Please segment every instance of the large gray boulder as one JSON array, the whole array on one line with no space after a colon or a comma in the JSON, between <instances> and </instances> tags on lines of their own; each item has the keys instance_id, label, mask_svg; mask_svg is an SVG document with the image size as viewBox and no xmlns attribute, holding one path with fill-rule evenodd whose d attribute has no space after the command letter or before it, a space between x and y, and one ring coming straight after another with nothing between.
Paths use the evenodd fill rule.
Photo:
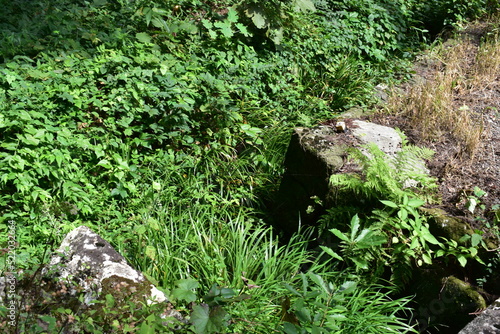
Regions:
<instances>
[{"instance_id":1,"label":"large gray boulder","mask_svg":"<svg viewBox=\"0 0 500 334\"><path fill-rule=\"evenodd\" d=\"M28 291L20 293L31 296L36 300L44 300L43 305L35 304L33 312L54 314L53 310L62 309L67 309L71 310L70 314L93 314L98 315L100 325L104 318L109 323L127 321L134 318L137 313L144 309L145 304L154 306L155 314L164 320L160 326L170 326L178 321L185 322L180 313L174 309L165 295L140 272L131 267L123 256L116 251L109 243L86 226L80 226L67 234L59 248L55 252L49 264L43 269L42 278L36 287L36 291ZM58 331L67 334L81 333L82 327L77 323L72 323L61 314L60 323L65 324ZM50 323L38 319L38 326L50 331Z\"/></svg>"},{"instance_id":2,"label":"large gray boulder","mask_svg":"<svg viewBox=\"0 0 500 334\"><path fill-rule=\"evenodd\" d=\"M110 244L86 226L80 226L67 234L59 248L55 253L50 262L49 269L59 281L70 281L85 293L84 302L88 304L97 299L103 291L108 292L116 291L117 286L129 291L130 295L135 295L137 300L144 299L150 304L154 302L159 303L167 301L166 296L147 280L142 273L132 268L123 256L116 251ZM69 290L70 295L77 290Z\"/></svg>"},{"instance_id":3,"label":"large gray boulder","mask_svg":"<svg viewBox=\"0 0 500 334\"><path fill-rule=\"evenodd\" d=\"M341 121L312 128L306 128L300 127L295 129L291 139L285 160L286 171L283 177L277 197L274 215L275 219L275 225L287 235L291 235L301 225L313 225L329 205L329 195L331 190L329 184L329 178L332 174L342 172L346 164L349 149L358 148L373 143L383 152L387 154L389 160L396 155L401 148L402 139L398 132L393 128L361 120L348 118ZM425 166L424 162L417 162L418 166Z\"/></svg>"},{"instance_id":4,"label":"large gray boulder","mask_svg":"<svg viewBox=\"0 0 500 334\"><path fill-rule=\"evenodd\" d=\"M497 300L487 308L484 310L477 310L478 316L472 321L463 328L458 334L500 334L500 299Z\"/></svg>"}]
</instances>

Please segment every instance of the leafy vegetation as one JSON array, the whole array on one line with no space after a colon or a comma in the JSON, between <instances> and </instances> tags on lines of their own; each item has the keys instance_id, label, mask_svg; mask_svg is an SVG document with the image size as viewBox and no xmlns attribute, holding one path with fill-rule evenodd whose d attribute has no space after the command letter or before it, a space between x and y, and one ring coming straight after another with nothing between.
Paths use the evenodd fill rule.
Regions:
<instances>
[{"instance_id":1,"label":"leafy vegetation","mask_svg":"<svg viewBox=\"0 0 500 334\"><path fill-rule=\"evenodd\" d=\"M28 331L35 333L59 331L66 326L93 333L117 331L147 333L163 330L202 333L251 331L261 333L356 332L362 325L364 332L413 331L400 312L409 310L406 299L390 300L390 291L380 288L376 275L368 279L364 275L370 266L380 269L402 258L406 264L430 262L436 242L428 232L425 220L416 210L426 196L422 189L413 193L401 188L401 178L379 159L368 160L359 155L371 184L354 179L336 180L386 206L352 218L349 232L330 229L342 242L339 250L323 246L323 257L310 251L311 231L302 229L290 240L280 242L277 233L265 224L266 203L277 190L290 131L296 125L311 125L356 106L368 106L373 100L370 89L377 84L401 79L412 53L426 35L422 19L430 2L394 1L273 0L213 1L14 0L4 4L0 17L0 230L3 235L15 224L16 278L39 281L37 267L47 263L50 254L67 232L84 223L113 244L132 264L168 293L176 308L191 322L164 327L154 308L128 304L119 310L111 296L105 296L98 314L63 307L34 314L39 300L17 297L16 326L7 327L7 307L1 306L2 326L14 333ZM450 1L438 1L446 23L484 12L487 8L476 0L451 7ZM354 269L336 268L338 259L352 262ZM0 258L1 271L9 273L6 256ZM373 176L386 170L384 181L376 184ZM433 182L420 178L427 189ZM1 241L0 246L7 249L7 241Z\"/></svg>"}]
</instances>

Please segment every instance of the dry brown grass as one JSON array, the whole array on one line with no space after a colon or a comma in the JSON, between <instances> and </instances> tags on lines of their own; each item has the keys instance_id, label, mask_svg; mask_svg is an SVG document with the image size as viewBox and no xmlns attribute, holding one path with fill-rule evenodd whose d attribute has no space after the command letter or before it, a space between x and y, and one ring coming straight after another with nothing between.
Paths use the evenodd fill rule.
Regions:
<instances>
[{"instance_id":1,"label":"dry brown grass","mask_svg":"<svg viewBox=\"0 0 500 334\"><path fill-rule=\"evenodd\" d=\"M466 158L473 159L477 151L481 146L486 129L482 115L473 110L467 105L465 96L474 96L478 99L485 92L498 82L500 74L500 39L497 33L491 33L478 47L478 42L468 38L463 38L445 43L433 49L427 56L427 62L431 64L430 69L423 77L417 79L407 90L404 94L393 94L388 109L397 113L405 119L409 128L418 133L421 139L428 142L454 141L460 156ZM490 31L496 31L490 27Z\"/></svg>"}]
</instances>

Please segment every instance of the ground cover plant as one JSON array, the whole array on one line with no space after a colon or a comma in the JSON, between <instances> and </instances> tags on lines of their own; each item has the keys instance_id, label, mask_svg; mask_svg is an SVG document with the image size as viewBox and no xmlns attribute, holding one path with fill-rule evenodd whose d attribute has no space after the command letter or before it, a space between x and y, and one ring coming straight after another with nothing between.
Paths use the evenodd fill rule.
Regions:
<instances>
[{"instance_id":1,"label":"ground cover plant","mask_svg":"<svg viewBox=\"0 0 500 334\"><path fill-rule=\"evenodd\" d=\"M351 106L370 106L372 86L404 78L411 54L425 34L421 18L425 8L413 1L344 1L322 0L225 1L15 0L2 5L0 18L0 228L3 236L14 229L16 253L15 271L8 268L8 241L1 240L0 272L36 282L39 265L45 264L66 233L83 223L107 239L136 267L167 292L190 322L181 326L180 332L249 332L263 333L352 332L361 324L372 323L371 332L414 331L400 315L409 310L407 299L391 300L389 290L362 275L364 263L352 255L353 268L338 268L333 250L322 250L332 259L323 263L308 247L312 231L301 230L290 240L283 240L266 223L266 204L278 188L289 134L295 125L312 125L339 114ZM106 312L93 317L80 310L61 308L35 314L37 299L30 299L27 291L18 290L16 325L12 327L4 320L8 310L0 306L1 324L13 332L59 330L68 325L89 332L172 330L163 326L153 310L126 306L130 316L120 317L110 297L101 301ZM460 3L453 12L442 10L448 22L487 10L477 2ZM399 211L417 202L402 198L384 204ZM404 255L426 261L425 227L421 239L422 254ZM49 329L38 326L37 318L49 323ZM444 9L457 1L441 1ZM394 223L395 211L385 220ZM370 246L381 245L373 239Z\"/></svg>"}]
</instances>

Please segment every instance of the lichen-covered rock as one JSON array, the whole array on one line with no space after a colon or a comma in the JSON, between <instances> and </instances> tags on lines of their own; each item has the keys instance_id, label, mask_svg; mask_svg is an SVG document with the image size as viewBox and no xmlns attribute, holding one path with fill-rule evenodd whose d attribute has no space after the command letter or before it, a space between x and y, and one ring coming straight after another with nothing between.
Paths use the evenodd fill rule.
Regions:
<instances>
[{"instance_id":1,"label":"lichen-covered rock","mask_svg":"<svg viewBox=\"0 0 500 334\"><path fill-rule=\"evenodd\" d=\"M136 296L136 301L145 299L149 302L163 302L167 300L164 294L146 279L143 274L132 268L122 256L106 241L87 227L81 226L67 234L61 245L52 258L49 266L59 280L64 281L72 280L72 284L77 284L71 292L76 292L75 288L77 287L85 292L84 302L88 304L99 297L103 288L112 293L114 289L108 289L108 284L118 284L122 281L126 284L129 294Z\"/></svg>"},{"instance_id":2,"label":"lichen-covered rock","mask_svg":"<svg viewBox=\"0 0 500 334\"><path fill-rule=\"evenodd\" d=\"M345 118L342 123L342 130L337 129L339 122L335 121L330 125L323 125L310 128L297 127L292 136L285 160L285 171L276 200L276 208L274 213L275 225L287 235L291 235L301 225L313 225L330 205L330 196L333 192L329 185L329 179L332 174L342 172L351 148L361 148L367 144L374 144L391 159L401 150L402 139L398 132L393 128L373 123L349 118ZM413 166L419 170L425 169L425 163L416 160ZM350 164L350 171L358 171L359 167Z\"/></svg>"},{"instance_id":3,"label":"lichen-covered rock","mask_svg":"<svg viewBox=\"0 0 500 334\"><path fill-rule=\"evenodd\" d=\"M480 311L482 312L477 312L478 316L472 321L465 326L458 334L500 334L500 299L497 300L491 305L487 309Z\"/></svg>"},{"instance_id":4,"label":"lichen-covered rock","mask_svg":"<svg viewBox=\"0 0 500 334\"><path fill-rule=\"evenodd\" d=\"M131 322L132 327L143 317L152 315L159 319L157 325L166 329L186 321L182 316L168 301L164 293L159 290L140 272L132 268L123 257L106 241L86 226L80 226L67 234L62 243L49 263L42 271L42 278L35 286L31 283L21 289L26 291L20 293L32 300L32 312L49 315L47 319L54 316L58 323L64 325L56 330L61 333L68 334L74 334L82 332L85 323L74 322L75 315L82 318L92 317L92 322L103 328L111 327L121 323ZM49 321L38 319L38 326L50 332L52 326ZM62 313L57 310L69 310Z\"/></svg>"}]
</instances>

